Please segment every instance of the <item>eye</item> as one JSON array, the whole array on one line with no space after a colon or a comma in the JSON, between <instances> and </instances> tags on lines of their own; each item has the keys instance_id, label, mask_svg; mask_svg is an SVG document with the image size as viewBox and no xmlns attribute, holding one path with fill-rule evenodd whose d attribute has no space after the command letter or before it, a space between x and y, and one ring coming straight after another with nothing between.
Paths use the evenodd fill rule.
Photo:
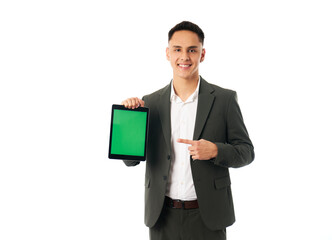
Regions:
<instances>
[{"instance_id":1,"label":"eye","mask_svg":"<svg viewBox=\"0 0 332 240\"><path fill-rule=\"evenodd\" d=\"M176 52L180 52L182 50L178 49L173 50Z\"/></svg>"},{"instance_id":2,"label":"eye","mask_svg":"<svg viewBox=\"0 0 332 240\"><path fill-rule=\"evenodd\" d=\"M196 50L194 49L190 49L189 52L192 53L196 52Z\"/></svg>"}]
</instances>

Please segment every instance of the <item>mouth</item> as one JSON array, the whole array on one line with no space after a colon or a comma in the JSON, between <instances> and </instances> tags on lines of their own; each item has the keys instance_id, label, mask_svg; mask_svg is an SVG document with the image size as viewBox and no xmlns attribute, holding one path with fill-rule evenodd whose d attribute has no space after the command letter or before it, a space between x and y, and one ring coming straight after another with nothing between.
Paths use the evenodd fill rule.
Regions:
<instances>
[{"instance_id":1,"label":"mouth","mask_svg":"<svg viewBox=\"0 0 332 240\"><path fill-rule=\"evenodd\" d=\"M192 66L192 64L177 64L179 67L184 68L188 68Z\"/></svg>"}]
</instances>

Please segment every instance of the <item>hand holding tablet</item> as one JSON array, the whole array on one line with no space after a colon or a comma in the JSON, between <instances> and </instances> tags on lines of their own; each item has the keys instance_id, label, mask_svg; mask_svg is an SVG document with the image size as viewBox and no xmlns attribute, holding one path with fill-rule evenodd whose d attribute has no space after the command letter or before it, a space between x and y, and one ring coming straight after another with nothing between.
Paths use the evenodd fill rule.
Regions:
<instances>
[{"instance_id":1,"label":"hand holding tablet","mask_svg":"<svg viewBox=\"0 0 332 240\"><path fill-rule=\"evenodd\" d=\"M136 97L132 98L129 98L123 101L121 104L125 106L124 107L131 109L134 109L140 107L144 107L144 101Z\"/></svg>"}]
</instances>

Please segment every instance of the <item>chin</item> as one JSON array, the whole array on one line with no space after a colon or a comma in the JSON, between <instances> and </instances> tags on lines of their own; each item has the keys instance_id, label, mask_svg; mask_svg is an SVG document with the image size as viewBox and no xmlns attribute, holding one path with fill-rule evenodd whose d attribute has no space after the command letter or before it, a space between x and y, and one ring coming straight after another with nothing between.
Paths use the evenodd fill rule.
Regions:
<instances>
[{"instance_id":1,"label":"chin","mask_svg":"<svg viewBox=\"0 0 332 240\"><path fill-rule=\"evenodd\" d=\"M179 77L185 79L191 79L196 75L194 74L178 74Z\"/></svg>"}]
</instances>

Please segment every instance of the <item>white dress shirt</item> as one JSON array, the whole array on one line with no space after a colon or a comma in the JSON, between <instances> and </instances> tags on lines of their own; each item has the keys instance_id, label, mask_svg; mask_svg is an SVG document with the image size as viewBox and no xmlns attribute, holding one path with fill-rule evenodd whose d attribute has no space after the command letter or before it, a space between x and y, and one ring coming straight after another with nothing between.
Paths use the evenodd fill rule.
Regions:
<instances>
[{"instance_id":1,"label":"white dress shirt","mask_svg":"<svg viewBox=\"0 0 332 240\"><path fill-rule=\"evenodd\" d=\"M191 145L176 142L178 138L194 140L193 139L194 130L196 117L200 79L199 80L197 87L194 93L184 102L176 94L174 90L173 81L172 84L170 100L171 104L171 136L172 156L171 167L167 184L166 196L167 196L173 199L177 199L185 201L196 200L197 198L196 192L194 186L190 163L190 156L188 148Z\"/></svg>"}]
</instances>

